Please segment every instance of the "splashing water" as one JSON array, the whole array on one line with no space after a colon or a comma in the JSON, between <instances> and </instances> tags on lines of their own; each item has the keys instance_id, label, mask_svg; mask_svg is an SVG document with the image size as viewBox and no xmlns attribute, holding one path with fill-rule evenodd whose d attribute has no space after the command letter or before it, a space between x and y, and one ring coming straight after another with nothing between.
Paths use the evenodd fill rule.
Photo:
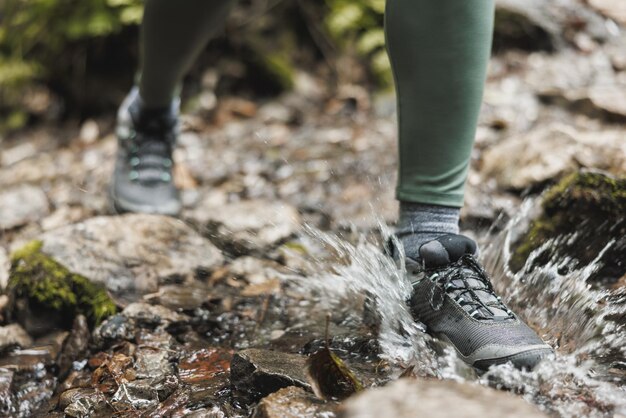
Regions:
<instances>
[{"instance_id":1,"label":"splashing water","mask_svg":"<svg viewBox=\"0 0 626 418\"><path fill-rule=\"evenodd\" d=\"M515 312L535 329L548 342L557 349L557 357L543 362L532 372L516 370L509 365L494 366L481 376L460 361L451 347L443 347L425 333L423 327L414 321L405 302L412 291L404 266L400 267L377 246L360 236L355 244L332 234L306 227L307 235L333 257L315 257L308 262L316 277L303 280L298 284L304 292L319 295L319 309L338 310L349 300L374 294L375 314L379 322L379 342L382 357L397 368L398 374L411 365L418 375L473 382L518 393L547 412L563 417L611 417L626 413L625 367L626 337L626 290L593 290L586 280L600 267L601 254L588 266L562 274L571 263L570 259L553 260L540 267L530 268L544 247L533 252L520 272L512 273L508 267L510 247L520 225L528 224L535 202L527 201L513 220L498 235L482 238L489 243L483 246L482 260L487 270L492 273L494 286ZM561 242L579 238L573 235L548 242L545 246L557 245ZM391 230L379 221L382 237L391 237ZM614 244L609 242L604 251Z\"/></svg>"}]
</instances>

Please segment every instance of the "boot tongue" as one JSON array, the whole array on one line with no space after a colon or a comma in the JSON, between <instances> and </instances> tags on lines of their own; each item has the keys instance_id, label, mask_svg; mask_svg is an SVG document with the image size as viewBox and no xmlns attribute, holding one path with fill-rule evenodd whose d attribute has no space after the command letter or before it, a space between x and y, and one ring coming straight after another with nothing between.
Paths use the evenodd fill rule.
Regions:
<instances>
[{"instance_id":1,"label":"boot tongue","mask_svg":"<svg viewBox=\"0 0 626 418\"><path fill-rule=\"evenodd\" d=\"M459 260L462 256L467 254L471 255L475 255L477 251L477 244L471 239L462 235L451 234L442 236L434 240L428 242L422 245L419 250L420 256L426 268L437 268L442 267Z\"/></svg>"}]
</instances>

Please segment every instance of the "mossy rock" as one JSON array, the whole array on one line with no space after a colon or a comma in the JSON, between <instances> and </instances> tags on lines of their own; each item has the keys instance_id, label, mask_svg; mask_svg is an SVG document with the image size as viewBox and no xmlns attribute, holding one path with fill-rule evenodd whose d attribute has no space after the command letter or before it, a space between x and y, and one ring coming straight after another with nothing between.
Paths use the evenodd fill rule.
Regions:
<instances>
[{"instance_id":1,"label":"mossy rock","mask_svg":"<svg viewBox=\"0 0 626 418\"><path fill-rule=\"evenodd\" d=\"M626 271L626 177L615 178L598 172L577 172L568 176L547 191L543 197L541 215L531 222L528 232L513 244L510 266L515 272L523 269L529 254L551 239L561 238L557 243L544 251L534 261L534 266L540 265L552 260L568 257L572 258L571 268L579 268L592 262L611 241L615 241L602 257L603 266L589 279L596 281L612 282L619 279ZM569 239L573 233L577 233L573 239Z\"/></svg>"},{"instance_id":2,"label":"mossy rock","mask_svg":"<svg viewBox=\"0 0 626 418\"><path fill-rule=\"evenodd\" d=\"M7 290L12 297L16 310L26 311L30 315L52 317L61 322L58 326L70 328L73 320L79 314L85 315L89 322L90 326L95 326L117 311L117 307L103 286L92 282L83 276L71 272L65 267L41 251L43 245L41 241L32 241L11 255L11 267ZM27 318L14 311L17 321L28 321L33 318Z\"/></svg>"}]
</instances>

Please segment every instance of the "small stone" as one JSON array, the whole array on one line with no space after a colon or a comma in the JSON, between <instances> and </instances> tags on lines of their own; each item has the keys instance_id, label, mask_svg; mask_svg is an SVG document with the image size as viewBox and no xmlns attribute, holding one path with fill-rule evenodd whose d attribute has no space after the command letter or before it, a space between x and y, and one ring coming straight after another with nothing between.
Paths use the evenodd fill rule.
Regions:
<instances>
[{"instance_id":1,"label":"small stone","mask_svg":"<svg viewBox=\"0 0 626 418\"><path fill-rule=\"evenodd\" d=\"M270 202L253 200L234 203L212 208L202 208L192 212L190 221L206 228L205 235L215 242L220 247L236 254L245 254L273 247L295 234L300 224L300 217L297 210L291 206L281 202Z\"/></svg>"},{"instance_id":2,"label":"small stone","mask_svg":"<svg viewBox=\"0 0 626 418\"><path fill-rule=\"evenodd\" d=\"M231 364L231 383L233 388L247 403L254 402L282 388L290 386L297 386L312 392L311 387L307 380L306 371L306 363L307 357L298 355L259 349L248 349L236 353Z\"/></svg>"},{"instance_id":3,"label":"small stone","mask_svg":"<svg viewBox=\"0 0 626 418\"><path fill-rule=\"evenodd\" d=\"M200 307L209 299L210 291L209 287L202 282L195 281L192 283L186 283L178 285L170 285L160 286L159 291L154 294L146 295L146 299L153 303L159 304L173 310L182 311L190 311Z\"/></svg>"},{"instance_id":4,"label":"small stone","mask_svg":"<svg viewBox=\"0 0 626 418\"><path fill-rule=\"evenodd\" d=\"M171 355L167 350L151 346L149 347L138 348L135 354L135 363L136 377L139 379L144 379L158 377L164 377L174 374L174 368L170 360Z\"/></svg>"},{"instance_id":5,"label":"small stone","mask_svg":"<svg viewBox=\"0 0 626 418\"><path fill-rule=\"evenodd\" d=\"M0 327L0 352L4 352L6 350L17 346L21 348L25 348L31 346L33 342L33 340L21 326L17 324L11 324L9 325Z\"/></svg>"},{"instance_id":6,"label":"small stone","mask_svg":"<svg viewBox=\"0 0 626 418\"><path fill-rule=\"evenodd\" d=\"M98 138L100 134L100 130L97 122L92 119L87 119L82 125L79 134L80 140L86 144L91 144L95 142Z\"/></svg>"},{"instance_id":7,"label":"small stone","mask_svg":"<svg viewBox=\"0 0 626 418\"><path fill-rule=\"evenodd\" d=\"M127 408L136 409L143 409L155 406L158 404L159 400L158 393L151 379L142 379L120 384L118 389L113 396L111 400L112 404L118 409L123 409Z\"/></svg>"},{"instance_id":8,"label":"small stone","mask_svg":"<svg viewBox=\"0 0 626 418\"><path fill-rule=\"evenodd\" d=\"M91 398L95 399L100 397L93 388L72 388L67 390L62 393L59 399L59 409L65 409L70 405L84 398Z\"/></svg>"},{"instance_id":9,"label":"small stone","mask_svg":"<svg viewBox=\"0 0 626 418\"><path fill-rule=\"evenodd\" d=\"M262 399L256 408L252 416L254 418L318 418L334 416L337 408L337 404L332 402L326 402L317 398L303 389L298 387L291 386L282 389Z\"/></svg>"},{"instance_id":10,"label":"small stone","mask_svg":"<svg viewBox=\"0 0 626 418\"><path fill-rule=\"evenodd\" d=\"M78 397L75 401L68 405L63 411L66 417L77 418L82 418L94 416L113 416L114 412L108 405L103 397L93 394L95 395Z\"/></svg>"},{"instance_id":11,"label":"small stone","mask_svg":"<svg viewBox=\"0 0 626 418\"><path fill-rule=\"evenodd\" d=\"M294 115L293 111L290 108L279 103L269 103L262 106L259 110L259 115L265 123L280 123L284 124L288 123L293 119Z\"/></svg>"},{"instance_id":12,"label":"small stone","mask_svg":"<svg viewBox=\"0 0 626 418\"><path fill-rule=\"evenodd\" d=\"M49 206L47 198L44 192L39 187L25 184L0 191L0 229L10 229L22 226L32 222L36 222L40 220L49 213Z\"/></svg>"},{"instance_id":13,"label":"small stone","mask_svg":"<svg viewBox=\"0 0 626 418\"><path fill-rule=\"evenodd\" d=\"M437 418L499 418L503 417L512 418L546 418L547 416L521 398L510 394L477 385L451 381L423 380L404 378L380 388L369 389L348 399L340 408L339 418L376 418L383 417L406 418L422 417Z\"/></svg>"},{"instance_id":14,"label":"small stone","mask_svg":"<svg viewBox=\"0 0 626 418\"><path fill-rule=\"evenodd\" d=\"M141 302L137 302L127 306L122 312L122 315L128 318L139 322L143 324L153 325L168 325L172 323L188 322L189 318L187 315L179 313L160 305L152 305Z\"/></svg>"},{"instance_id":15,"label":"small stone","mask_svg":"<svg viewBox=\"0 0 626 418\"><path fill-rule=\"evenodd\" d=\"M108 341L133 340L135 333L135 325L129 318L121 314L117 314L110 317L94 330L94 342L100 347L104 342Z\"/></svg>"}]
</instances>

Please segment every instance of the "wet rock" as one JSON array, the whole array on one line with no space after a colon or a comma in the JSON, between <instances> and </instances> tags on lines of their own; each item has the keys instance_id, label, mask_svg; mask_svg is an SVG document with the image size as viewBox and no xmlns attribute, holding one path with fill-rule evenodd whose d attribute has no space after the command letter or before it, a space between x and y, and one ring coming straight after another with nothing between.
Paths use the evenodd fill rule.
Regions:
<instances>
[{"instance_id":1,"label":"wet rock","mask_svg":"<svg viewBox=\"0 0 626 418\"><path fill-rule=\"evenodd\" d=\"M204 385L209 384L218 377L227 375L230 371L231 361L233 354L232 350L219 348L204 348L199 350L190 352L181 358L178 365L178 372L181 382L188 384L200 384Z\"/></svg>"},{"instance_id":2,"label":"wet rock","mask_svg":"<svg viewBox=\"0 0 626 418\"><path fill-rule=\"evenodd\" d=\"M9 325L0 327L0 352L4 352L5 350L18 346L16 347L24 348L28 347L34 343L32 339L20 325L16 324L11 324Z\"/></svg>"},{"instance_id":3,"label":"wet rock","mask_svg":"<svg viewBox=\"0 0 626 418\"><path fill-rule=\"evenodd\" d=\"M89 399L93 401L92 403L94 404L100 401L104 401L104 397L100 394L93 388L72 388L63 392L60 397L58 405L60 409L65 410L68 406L84 399ZM85 408L84 413L88 413L88 408ZM83 405L85 405L88 403L84 402Z\"/></svg>"},{"instance_id":4,"label":"wet rock","mask_svg":"<svg viewBox=\"0 0 626 418\"><path fill-rule=\"evenodd\" d=\"M175 327L182 326L189 323L190 319L187 315L175 312L161 305L152 305L142 302L137 302L129 305L119 314L110 317L94 330L94 341L98 347L109 342L113 342L123 340L130 341L135 339L140 333L142 328L154 329L157 328L161 330L170 327Z\"/></svg>"},{"instance_id":5,"label":"wet rock","mask_svg":"<svg viewBox=\"0 0 626 418\"><path fill-rule=\"evenodd\" d=\"M103 286L92 282L85 277L71 272L65 267L42 251L43 242L34 241L13 253L8 289L14 301L14 310L13 315L19 320L29 333L36 335L41 335L50 329L59 328L69 328L73 318L78 315L85 315L91 325L97 324L116 311L116 307L109 297Z\"/></svg>"},{"instance_id":6,"label":"wet rock","mask_svg":"<svg viewBox=\"0 0 626 418\"><path fill-rule=\"evenodd\" d=\"M21 382L17 382L18 378L14 383L14 400L15 400L13 412L10 416L24 417L41 416L46 409L47 404L52 396L56 385L56 379L49 375L44 375L41 373L36 375L22 376Z\"/></svg>"},{"instance_id":7,"label":"wet rock","mask_svg":"<svg viewBox=\"0 0 626 418\"><path fill-rule=\"evenodd\" d=\"M188 386L181 386L164 401L155 408L145 412L147 416L180 418L185 417L208 418L224 418L234 416L239 416L242 414L231 413L228 405L217 402L215 396L211 393L208 394L202 390L198 391Z\"/></svg>"},{"instance_id":8,"label":"wet rock","mask_svg":"<svg viewBox=\"0 0 626 418\"><path fill-rule=\"evenodd\" d=\"M37 374L42 372L47 366L51 366L54 364L55 358L46 347L34 347L28 349L20 350L16 350L5 356L0 359L0 367L20 373L32 373Z\"/></svg>"},{"instance_id":9,"label":"wet rock","mask_svg":"<svg viewBox=\"0 0 626 418\"><path fill-rule=\"evenodd\" d=\"M394 382L384 387L367 390L351 398L341 406L339 417L344 418L376 418L384 416L399 418L406 418L427 416L434 418L455 418L459 417L476 418L496 418L505 417L518 418L545 417L547 416L521 398L481 386L448 381L426 380L419 380L406 378Z\"/></svg>"},{"instance_id":10,"label":"wet rock","mask_svg":"<svg viewBox=\"0 0 626 418\"><path fill-rule=\"evenodd\" d=\"M9 416L14 409L15 408L12 390L11 391L14 377L14 372L10 370L4 368L0 368L0 413L3 416Z\"/></svg>"},{"instance_id":11,"label":"wet rock","mask_svg":"<svg viewBox=\"0 0 626 418\"><path fill-rule=\"evenodd\" d=\"M482 175L487 178L493 178L501 189L515 189L519 190L546 182L570 173L581 167L601 169L616 173L626 172L626 142L624 138L626 132L608 130L601 132L579 131L564 125L557 124L541 128L503 140L486 151L483 156ZM555 153L556 148L559 152Z\"/></svg>"},{"instance_id":12,"label":"wet rock","mask_svg":"<svg viewBox=\"0 0 626 418\"><path fill-rule=\"evenodd\" d=\"M157 347L148 346L144 347L138 348L135 354L135 374L138 379L145 379L149 378L170 376L174 374L174 367L170 360L171 356L170 352L168 350Z\"/></svg>"},{"instance_id":13,"label":"wet rock","mask_svg":"<svg viewBox=\"0 0 626 418\"><path fill-rule=\"evenodd\" d=\"M187 315L179 313L160 305L151 305L146 303L139 302L128 305L122 312L122 315L130 319L140 322L140 323L154 326L163 324L168 325L172 323L182 322L186 322L190 319Z\"/></svg>"},{"instance_id":14,"label":"wet rock","mask_svg":"<svg viewBox=\"0 0 626 418\"><path fill-rule=\"evenodd\" d=\"M58 365L58 360L65 342L70 334L70 332L63 330L54 330L36 340L34 346L30 347L30 350L41 351L46 351L53 364Z\"/></svg>"},{"instance_id":15,"label":"wet rock","mask_svg":"<svg viewBox=\"0 0 626 418\"><path fill-rule=\"evenodd\" d=\"M547 191L543 197L540 214L532 221L528 229L513 243L512 254L510 262L511 268L516 271L523 268L531 252L550 240L559 237L559 241L544 249L535 256L532 267L568 258L568 268L576 268L588 265L601 255L603 266L589 276L591 281L602 279L610 284L618 281L626 272L626 191L626 177L615 178L604 174L591 172L581 172L572 174Z\"/></svg>"},{"instance_id":16,"label":"wet rock","mask_svg":"<svg viewBox=\"0 0 626 418\"><path fill-rule=\"evenodd\" d=\"M9 229L22 226L30 222L34 222L38 221L48 214L49 210L47 197L41 188L25 184L3 190L0 194L0 229Z\"/></svg>"},{"instance_id":17,"label":"wet rock","mask_svg":"<svg viewBox=\"0 0 626 418\"><path fill-rule=\"evenodd\" d=\"M112 404L119 410L134 409L144 409L155 406L159 403L159 399L157 391L150 379L142 379L121 384L111 399Z\"/></svg>"},{"instance_id":18,"label":"wet rock","mask_svg":"<svg viewBox=\"0 0 626 418\"><path fill-rule=\"evenodd\" d=\"M303 389L298 387L291 386L282 389L262 399L256 407L252 416L254 418L318 418L333 416L336 411L337 404L323 401L317 398Z\"/></svg>"},{"instance_id":19,"label":"wet rock","mask_svg":"<svg viewBox=\"0 0 626 418\"><path fill-rule=\"evenodd\" d=\"M71 271L87 278L92 282L105 285L117 303L125 305L138 299L142 294L157 292L159 281L174 276L192 276L198 268L209 271L222 263L223 257L217 248L183 223L172 218L162 216L139 214L130 214L122 216L92 218L84 222L47 232L41 236L42 252L55 260Z\"/></svg>"},{"instance_id":20,"label":"wet rock","mask_svg":"<svg viewBox=\"0 0 626 418\"><path fill-rule=\"evenodd\" d=\"M296 386L311 391L311 387L307 380L306 371L306 363L307 357L291 354L258 349L249 349L238 352L234 355L231 365L231 383L233 388L245 403L251 403L280 389L290 386Z\"/></svg>"},{"instance_id":21,"label":"wet rock","mask_svg":"<svg viewBox=\"0 0 626 418\"><path fill-rule=\"evenodd\" d=\"M245 254L275 246L293 235L297 230L300 224L300 217L296 209L282 202L272 202L254 200L233 203L213 208L200 208L194 212L190 219L194 223L200 225L206 229L205 234L220 247L236 254Z\"/></svg>"},{"instance_id":22,"label":"wet rock","mask_svg":"<svg viewBox=\"0 0 626 418\"><path fill-rule=\"evenodd\" d=\"M108 341L130 340L133 339L136 331L134 324L125 316L121 314L117 314L110 317L94 330L94 341L98 347Z\"/></svg>"},{"instance_id":23,"label":"wet rock","mask_svg":"<svg viewBox=\"0 0 626 418\"><path fill-rule=\"evenodd\" d=\"M86 319L83 315L80 315L75 318L73 325L72 330L67 338L64 342L60 353L58 357L57 362L59 369L59 376L63 377L67 375L67 374L73 366L74 361L77 361L83 358L87 352L87 350L91 334L88 327L88 323Z\"/></svg>"}]
</instances>

